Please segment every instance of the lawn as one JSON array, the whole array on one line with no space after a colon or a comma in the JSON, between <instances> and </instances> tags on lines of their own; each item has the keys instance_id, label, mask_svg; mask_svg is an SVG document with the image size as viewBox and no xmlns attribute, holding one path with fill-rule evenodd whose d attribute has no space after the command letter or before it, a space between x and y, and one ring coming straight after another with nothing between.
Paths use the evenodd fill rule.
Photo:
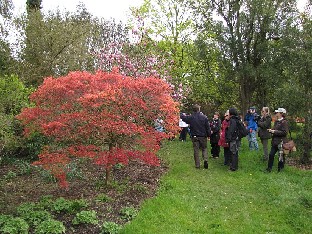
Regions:
<instances>
[{"instance_id":1,"label":"lawn","mask_svg":"<svg viewBox=\"0 0 312 234\"><path fill-rule=\"evenodd\" d=\"M273 173L263 173L267 163L261 161L263 152L249 151L246 140L244 139L239 158L239 171L231 172L223 164L223 157L216 159L209 158L209 169L196 170L194 166L192 146L190 140L186 142L172 141L165 144L159 154L169 165L170 171L162 178L160 188L156 197L145 201L136 219L126 225L122 232L127 234L134 233L232 233L312 233L312 170L300 170L294 167L287 166L281 173L277 172L276 160Z\"/></svg>"}]
</instances>

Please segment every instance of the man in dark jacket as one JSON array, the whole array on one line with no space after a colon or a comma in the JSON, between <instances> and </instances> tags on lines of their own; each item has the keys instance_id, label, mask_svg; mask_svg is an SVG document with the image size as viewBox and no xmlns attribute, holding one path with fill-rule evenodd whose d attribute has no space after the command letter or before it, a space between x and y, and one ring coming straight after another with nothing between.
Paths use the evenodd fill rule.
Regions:
<instances>
[{"instance_id":1,"label":"man in dark jacket","mask_svg":"<svg viewBox=\"0 0 312 234\"><path fill-rule=\"evenodd\" d=\"M186 115L182 115L181 118L183 121L190 125L191 137L193 145L195 166L198 170L200 167L200 163L199 150L201 150L204 161L204 168L208 170L208 163L207 142L207 137L210 137L211 133L209 122L207 116L200 112L200 106L198 105L194 105L193 108L193 114L188 116Z\"/></svg>"},{"instance_id":2,"label":"man in dark jacket","mask_svg":"<svg viewBox=\"0 0 312 234\"><path fill-rule=\"evenodd\" d=\"M230 107L229 112L230 117L229 126L226 131L225 134L226 141L229 145L230 150L231 154L231 160L232 162L230 166L229 170L234 171L236 171L238 168L238 152L240 145L240 140L238 136L238 125L237 125L240 118L236 109L235 108L231 108Z\"/></svg>"}]
</instances>

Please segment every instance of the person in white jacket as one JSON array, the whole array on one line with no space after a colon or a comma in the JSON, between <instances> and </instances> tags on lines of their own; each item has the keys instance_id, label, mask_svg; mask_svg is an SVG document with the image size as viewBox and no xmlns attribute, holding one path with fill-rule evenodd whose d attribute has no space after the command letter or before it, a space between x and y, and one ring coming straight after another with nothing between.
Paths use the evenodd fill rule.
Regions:
<instances>
[{"instance_id":1,"label":"person in white jacket","mask_svg":"<svg viewBox=\"0 0 312 234\"><path fill-rule=\"evenodd\" d=\"M179 121L179 126L181 129L179 139L181 141L186 141L186 138L188 130L189 125L186 123L180 118Z\"/></svg>"}]
</instances>

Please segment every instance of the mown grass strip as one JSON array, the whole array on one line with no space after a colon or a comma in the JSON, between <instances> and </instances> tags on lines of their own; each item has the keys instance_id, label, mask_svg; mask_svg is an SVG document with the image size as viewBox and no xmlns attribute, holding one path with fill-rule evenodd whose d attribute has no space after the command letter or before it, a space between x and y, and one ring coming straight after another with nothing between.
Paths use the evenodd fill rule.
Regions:
<instances>
[{"instance_id":1,"label":"mown grass strip","mask_svg":"<svg viewBox=\"0 0 312 234\"><path fill-rule=\"evenodd\" d=\"M286 166L284 171L277 173L276 161L273 173L268 174L263 172L266 167L266 163L262 161L262 151L249 151L245 138L240 153L239 171L235 172L229 172L227 167L223 166L223 155L218 159L209 159L209 169L196 170L194 167L193 152L190 140L187 142L173 141L165 143L159 155L171 166L169 172L162 178L160 189L156 197L145 202L135 220L125 226L122 233L167 233L259 233L312 233L312 218L312 171L301 171L295 168Z\"/></svg>"}]
</instances>

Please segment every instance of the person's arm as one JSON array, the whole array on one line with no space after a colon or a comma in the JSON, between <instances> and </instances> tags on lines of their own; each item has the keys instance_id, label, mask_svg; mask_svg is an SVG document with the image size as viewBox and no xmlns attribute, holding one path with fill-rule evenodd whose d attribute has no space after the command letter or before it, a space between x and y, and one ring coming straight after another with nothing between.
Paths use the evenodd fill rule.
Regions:
<instances>
[{"instance_id":1,"label":"person's arm","mask_svg":"<svg viewBox=\"0 0 312 234\"><path fill-rule=\"evenodd\" d=\"M204 122L205 124L205 130L208 138L209 137L211 136L211 131L213 130L211 130L209 121L207 117L206 117Z\"/></svg>"},{"instance_id":2,"label":"person's arm","mask_svg":"<svg viewBox=\"0 0 312 234\"><path fill-rule=\"evenodd\" d=\"M182 120L183 121L188 124L190 124L190 120L191 116L183 115L180 116Z\"/></svg>"}]
</instances>

